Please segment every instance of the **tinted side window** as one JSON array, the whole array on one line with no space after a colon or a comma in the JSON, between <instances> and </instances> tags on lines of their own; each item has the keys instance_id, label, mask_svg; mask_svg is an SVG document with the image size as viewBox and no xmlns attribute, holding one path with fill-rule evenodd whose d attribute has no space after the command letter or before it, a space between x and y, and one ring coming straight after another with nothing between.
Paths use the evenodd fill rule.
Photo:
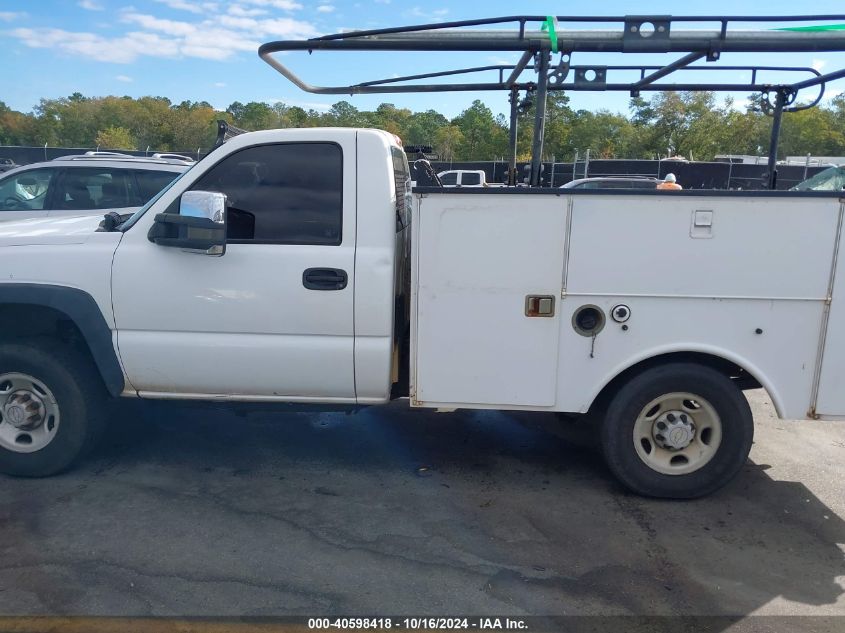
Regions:
<instances>
[{"instance_id":1,"label":"tinted side window","mask_svg":"<svg viewBox=\"0 0 845 633\"><path fill-rule=\"evenodd\" d=\"M143 205L177 177L180 173L167 171L155 171L146 170L135 172L138 188L139 204Z\"/></svg>"},{"instance_id":2,"label":"tinted side window","mask_svg":"<svg viewBox=\"0 0 845 633\"><path fill-rule=\"evenodd\" d=\"M18 211L23 210L44 210L49 187L55 176L57 170L50 168L35 169L4 178L0 183L0 210Z\"/></svg>"},{"instance_id":3,"label":"tinted side window","mask_svg":"<svg viewBox=\"0 0 845 633\"><path fill-rule=\"evenodd\" d=\"M462 174L461 184L464 185L475 186L481 184L481 179L480 174L474 173L466 173L466 172Z\"/></svg>"},{"instance_id":4,"label":"tinted side window","mask_svg":"<svg viewBox=\"0 0 845 633\"><path fill-rule=\"evenodd\" d=\"M439 177L443 185L457 185L457 172L451 172Z\"/></svg>"},{"instance_id":5,"label":"tinted side window","mask_svg":"<svg viewBox=\"0 0 845 633\"><path fill-rule=\"evenodd\" d=\"M118 208L135 206L134 185L129 170L102 168L67 168L58 184L58 189L54 198L54 208L60 210L92 210Z\"/></svg>"},{"instance_id":6,"label":"tinted side window","mask_svg":"<svg viewBox=\"0 0 845 633\"><path fill-rule=\"evenodd\" d=\"M284 143L247 148L228 156L212 168L192 186L193 190L218 191L228 196L228 238L230 242L254 241L268 243L295 244L336 245L341 244L342 214L342 152L339 146L329 143Z\"/></svg>"}]
</instances>

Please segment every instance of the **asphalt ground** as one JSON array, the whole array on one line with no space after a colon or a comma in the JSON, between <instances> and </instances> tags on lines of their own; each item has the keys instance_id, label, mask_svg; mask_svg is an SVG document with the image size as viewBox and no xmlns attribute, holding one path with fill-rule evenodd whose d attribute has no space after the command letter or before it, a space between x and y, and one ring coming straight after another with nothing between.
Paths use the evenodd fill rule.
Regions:
<instances>
[{"instance_id":1,"label":"asphalt ground","mask_svg":"<svg viewBox=\"0 0 845 633\"><path fill-rule=\"evenodd\" d=\"M628 494L611 478L594 446L594 429L588 422L566 423L548 414L459 411L451 414L409 409L401 402L353 413L288 413L252 408L233 411L201 404L122 402L102 446L73 471L45 480L0 478L0 615L145 616L425 615L662 616L751 616L829 616L844 629L845 603L845 423L778 420L763 392L748 392L755 413L756 437L750 460L733 484L706 499L684 502L648 500Z\"/></svg>"}]
</instances>

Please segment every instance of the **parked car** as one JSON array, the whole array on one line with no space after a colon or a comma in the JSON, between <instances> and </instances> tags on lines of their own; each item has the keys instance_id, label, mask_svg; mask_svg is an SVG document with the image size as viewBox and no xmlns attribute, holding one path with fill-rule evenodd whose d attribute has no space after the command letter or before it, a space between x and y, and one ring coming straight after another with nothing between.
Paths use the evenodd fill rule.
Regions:
<instances>
[{"instance_id":1,"label":"parked car","mask_svg":"<svg viewBox=\"0 0 845 633\"><path fill-rule=\"evenodd\" d=\"M812 177L792 187L791 190L798 191L840 191L845 189L845 167L839 166L831 166Z\"/></svg>"},{"instance_id":2,"label":"parked car","mask_svg":"<svg viewBox=\"0 0 845 633\"><path fill-rule=\"evenodd\" d=\"M577 179L563 185L559 188L568 189L655 189L661 181L658 178L634 176L623 176L619 177L596 177Z\"/></svg>"},{"instance_id":3,"label":"parked car","mask_svg":"<svg viewBox=\"0 0 845 633\"><path fill-rule=\"evenodd\" d=\"M155 155L151 157L138 157L110 152L89 152L83 155L64 156L53 160L14 168L0 176L0 221L63 215L102 214L111 210L129 213L139 208L193 163L190 159Z\"/></svg>"},{"instance_id":4,"label":"parked car","mask_svg":"<svg viewBox=\"0 0 845 633\"><path fill-rule=\"evenodd\" d=\"M490 183L486 181L486 174L484 170L447 170L437 174L443 187L501 187L505 185L501 183Z\"/></svg>"}]
</instances>

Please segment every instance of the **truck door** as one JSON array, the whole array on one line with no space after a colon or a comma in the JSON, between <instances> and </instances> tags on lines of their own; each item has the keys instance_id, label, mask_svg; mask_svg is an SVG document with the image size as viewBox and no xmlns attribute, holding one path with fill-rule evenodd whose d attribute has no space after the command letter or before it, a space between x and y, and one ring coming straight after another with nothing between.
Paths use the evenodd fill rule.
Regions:
<instances>
[{"instance_id":1,"label":"truck door","mask_svg":"<svg viewBox=\"0 0 845 633\"><path fill-rule=\"evenodd\" d=\"M219 162L180 189L224 192L229 201L226 253L218 258L155 245L146 238L155 213L148 213L124 235L113 265L113 295L119 354L130 382L142 395L187 395L246 396L293 401L355 401L353 357L353 295L355 240L355 136L338 134L339 142L290 142L254 145L227 152ZM167 211L177 213L179 193Z\"/></svg>"}]
</instances>

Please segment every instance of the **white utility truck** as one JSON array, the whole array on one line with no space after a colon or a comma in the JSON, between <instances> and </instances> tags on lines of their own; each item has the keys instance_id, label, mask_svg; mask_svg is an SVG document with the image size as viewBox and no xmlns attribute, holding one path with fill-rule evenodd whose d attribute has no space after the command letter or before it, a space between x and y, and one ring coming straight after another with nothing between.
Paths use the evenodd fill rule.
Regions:
<instances>
[{"instance_id":1,"label":"white utility truck","mask_svg":"<svg viewBox=\"0 0 845 633\"><path fill-rule=\"evenodd\" d=\"M406 156L396 136L379 130L327 128L255 132L228 139L131 217L41 219L0 224L0 472L40 477L65 469L91 446L104 422L107 396L273 402L356 407L407 397L412 407L524 410L589 414L608 464L622 483L639 494L679 498L702 496L719 488L740 471L752 447L753 419L742 389L764 387L782 418L845 419L845 257L839 257L845 204L842 192L775 191L778 130L783 113L812 106L795 100L800 90L818 90L817 104L827 83L845 77L843 69L823 75L812 67L729 67L752 75L749 83L660 83L677 71L706 71L725 52L845 52L844 16L677 18L680 25L705 23L705 30L676 29L670 16L512 16L338 34L261 46L260 57L301 88L318 94L507 90L511 97L509 182L516 184L517 117L533 103L535 115L529 183L526 187L419 188L412 193ZM694 90L757 91L774 119L765 191L582 190L541 188L546 92L557 90ZM274 53L293 50L470 51L522 52L517 63L397 77L343 86L319 87L302 82ZM574 53L687 53L664 66L574 66ZM831 22L818 28L733 30L729 22ZM620 23L616 30L559 29L563 21ZM498 82L448 83L471 73L498 71ZM773 83L765 74L791 75L801 81ZM609 75L633 72L634 79L611 83ZM517 22L510 32L483 28ZM436 76L435 84L411 83Z\"/></svg>"},{"instance_id":2,"label":"white utility truck","mask_svg":"<svg viewBox=\"0 0 845 633\"><path fill-rule=\"evenodd\" d=\"M845 202L836 194L809 192L750 193L499 189L429 189L411 194L406 158L394 135L372 129L314 129L244 133L215 150L129 219L83 217L27 220L0 224L0 332L0 471L18 475L47 475L66 468L95 441L107 396L287 402L358 406L379 404L407 395L413 407L593 412L609 466L624 484L643 494L684 498L706 494L727 482L743 466L751 445L754 424L742 388L764 386L783 418L845 416L845 259L837 258Z\"/></svg>"}]
</instances>

